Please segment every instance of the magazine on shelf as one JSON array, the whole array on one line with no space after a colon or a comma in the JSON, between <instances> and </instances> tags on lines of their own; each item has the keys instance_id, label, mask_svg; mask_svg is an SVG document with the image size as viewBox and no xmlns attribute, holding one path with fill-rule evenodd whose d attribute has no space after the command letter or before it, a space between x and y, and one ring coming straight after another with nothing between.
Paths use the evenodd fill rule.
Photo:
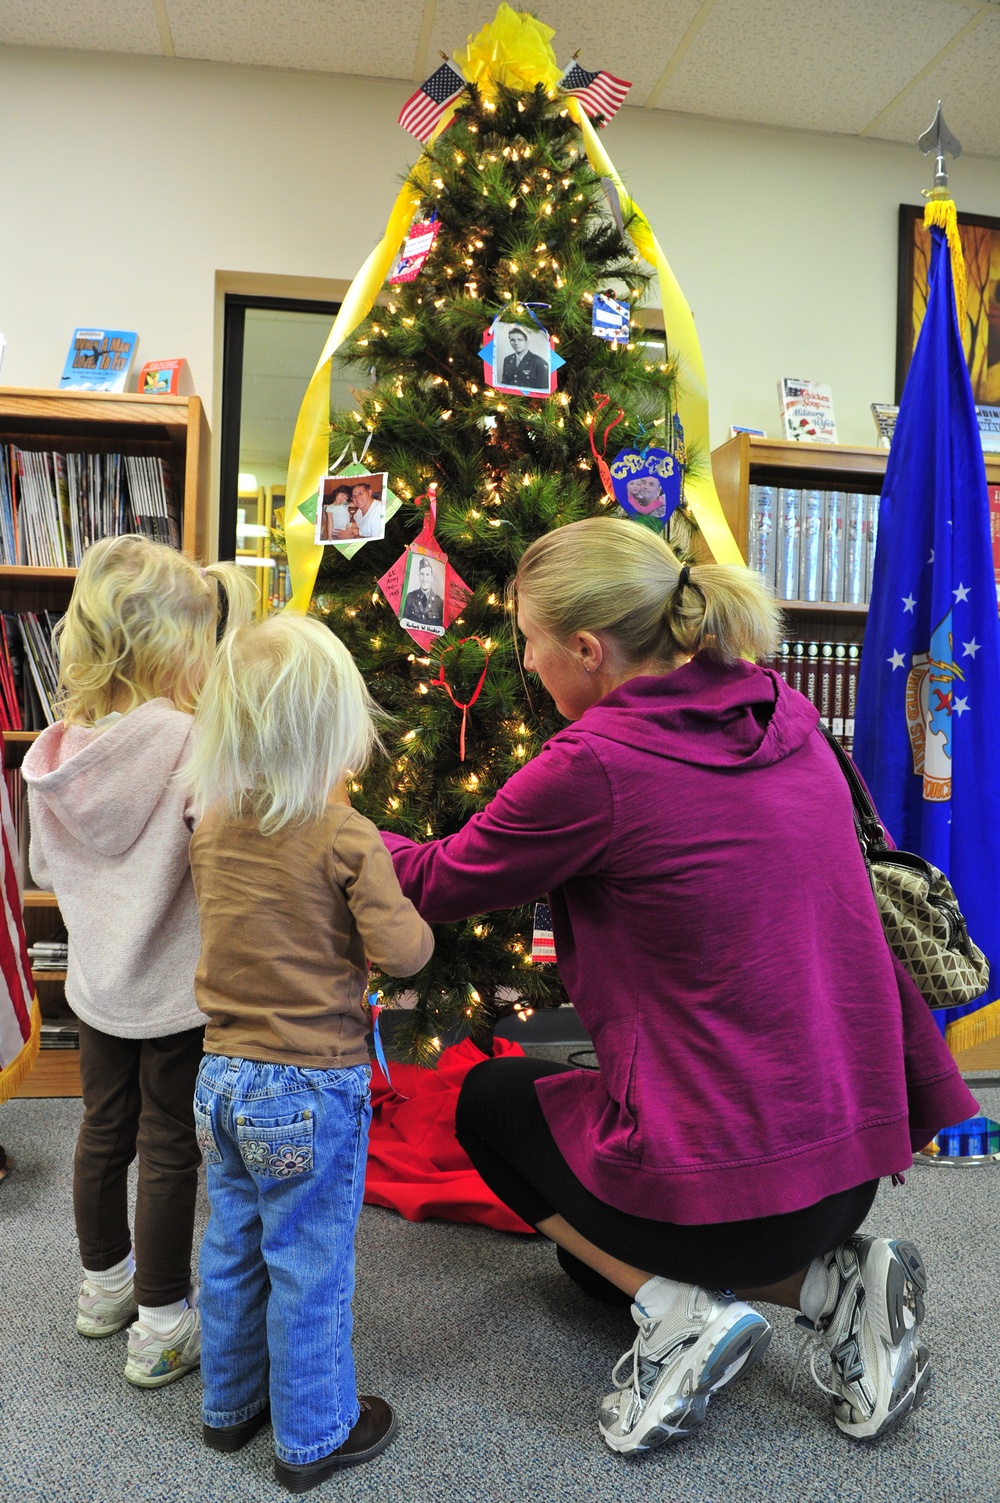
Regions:
<instances>
[{"instance_id":1,"label":"magazine on shelf","mask_svg":"<svg viewBox=\"0 0 1000 1503\"><path fill-rule=\"evenodd\" d=\"M827 385L797 378L781 378L778 383L779 399L783 434L785 438L804 442L836 444L838 440L831 388Z\"/></svg>"},{"instance_id":2,"label":"magazine on shelf","mask_svg":"<svg viewBox=\"0 0 1000 1503\"><path fill-rule=\"evenodd\" d=\"M981 443L984 453L1000 453L1000 407L994 406L977 406L976 411Z\"/></svg>"},{"instance_id":3,"label":"magazine on shelf","mask_svg":"<svg viewBox=\"0 0 1000 1503\"><path fill-rule=\"evenodd\" d=\"M124 392L129 378L139 336L135 331L76 328L73 334L63 372L59 384L60 389L79 389L110 392Z\"/></svg>"},{"instance_id":4,"label":"magazine on shelf","mask_svg":"<svg viewBox=\"0 0 1000 1503\"><path fill-rule=\"evenodd\" d=\"M187 362L183 357L163 360L151 361L143 364L139 372L137 383L137 392L141 395L193 395L194 388Z\"/></svg>"},{"instance_id":5,"label":"magazine on shelf","mask_svg":"<svg viewBox=\"0 0 1000 1503\"><path fill-rule=\"evenodd\" d=\"M878 447L889 448L891 443L899 410L898 405L875 403L871 403L871 409L878 436Z\"/></svg>"}]
</instances>

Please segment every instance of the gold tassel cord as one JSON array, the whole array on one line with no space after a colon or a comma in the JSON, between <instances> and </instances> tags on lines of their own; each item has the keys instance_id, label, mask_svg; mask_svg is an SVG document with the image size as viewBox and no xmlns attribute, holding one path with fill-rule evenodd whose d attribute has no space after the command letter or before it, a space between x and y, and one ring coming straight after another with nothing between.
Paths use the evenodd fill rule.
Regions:
<instances>
[{"instance_id":1,"label":"gold tassel cord","mask_svg":"<svg viewBox=\"0 0 1000 1503\"><path fill-rule=\"evenodd\" d=\"M950 197L928 200L924 212L924 226L929 230L935 226L944 230L951 258L952 274L959 329L961 335L965 331L967 282L964 258L958 227L956 205Z\"/></svg>"}]
</instances>

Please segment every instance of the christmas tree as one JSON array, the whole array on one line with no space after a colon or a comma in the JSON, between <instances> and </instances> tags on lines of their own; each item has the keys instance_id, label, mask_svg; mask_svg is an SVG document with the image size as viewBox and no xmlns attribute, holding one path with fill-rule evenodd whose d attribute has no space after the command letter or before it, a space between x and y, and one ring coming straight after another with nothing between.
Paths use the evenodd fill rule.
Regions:
<instances>
[{"instance_id":1,"label":"christmas tree","mask_svg":"<svg viewBox=\"0 0 1000 1503\"><path fill-rule=\"evenodd\" d=\"M341 349L359 374L355 408L331 417L331 474L363 459L366 470L385 473L400 507L386 523L385 536L348 551L326 547L312 604L352 652L376 700L391 715L382 732L389 756L378 760L350 786L354 805L379 826L420 840L448 835L476 813L562 723L541 687L523 674L507 585L527 544L553 528L596 514L615 514L592 450L592 433L600 454L609 424L608 459L624 447L663 446L677 408L676 366L644 345L634 320L626 343L594 337L594 296L609 293L635 312L652 277L613 215L601 177L590 167L564 96L540 83L531 88L510 73L466 86L452 122L422 157L408 181L419 201L415 219L438 225L429 255L412 281L385 286L381 300ZM376 978L386 1002L412 988L419 998L397 1038L417 1059L432 1060L443 1029L463 1018L482 1044L505 1013L565 1001L556 967L531 962L533 912L531 906L437 927L435 956L421 974L405 982ZM426 649L404 631L378 583L423 529L434 497L436 543L470 592L453 624ZM539 345L542 325L562 361L551 396L499 392L484 379L483 340L497 319L512 353L522 345L505 327L520 324Z\"/></svg>"}]
</instances>

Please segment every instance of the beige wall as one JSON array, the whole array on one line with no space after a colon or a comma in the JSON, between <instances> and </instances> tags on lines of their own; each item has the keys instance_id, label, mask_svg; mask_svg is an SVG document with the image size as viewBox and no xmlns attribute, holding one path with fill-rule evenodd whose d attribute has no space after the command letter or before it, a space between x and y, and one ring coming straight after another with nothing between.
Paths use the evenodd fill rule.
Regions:
<instances>
[{"instance_id":1,"label":"beige wall","mask_svg":"<svg viewBox=\"0 0 1000 1503\"><path fill-rule=\"evenodd\" d=\"M168 61L0 48L0 328L8 338L3 384L49 387L57 382L74 325L137 328L140 360L184 354L211 412L218 375L217 272L338 280L351 277L377 238L415 145L394 123L408 85ZM869 443L875 435L867 404L893 399L898 203L917 201L931 168L914 148L724 124L626 108L608 130L606 141L617 166L650 218L695 313L709 378L714 444L724 439L731 421L776 431L776 380L784 374L830 382L843 441ZM951 176L960 208L1000 216L1000 163L964 156Z\"/></svg>"}]
</instances>

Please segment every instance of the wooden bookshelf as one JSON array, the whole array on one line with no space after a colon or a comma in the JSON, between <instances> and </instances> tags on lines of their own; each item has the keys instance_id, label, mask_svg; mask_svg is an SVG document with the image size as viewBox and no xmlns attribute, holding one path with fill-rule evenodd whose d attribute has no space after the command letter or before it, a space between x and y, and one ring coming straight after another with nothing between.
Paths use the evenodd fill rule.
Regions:
<instances>
[{"instance_id":1,"label":"wooden bookshelf","mask_svg":"<svg viewBox=\"0 0 1000 1503\"><path fill-rule=\"evenodd\" d=\"M0 443L11 443L25 449L128 454L159 457L167 463L181 507L182 548L188 555L205 561L209 554L208 511L210 484L210 436L203 404L198 397L37 390L0 387ZM0 565L0 606L6 611L65 611L77 572L70 568ZM38 1061L19 1094L23 1096L73 1096L81 1093L77 1050L51 1047L40 1051ZM55 895L28 889L24 895L24 920L29 943L54 936L62 925ZM52 1020L66 1015L65 972L32 972L44 1018ZM17 766L38 732L23 731L4 734L5 764Z\"/></svg>"}]
</instances>

